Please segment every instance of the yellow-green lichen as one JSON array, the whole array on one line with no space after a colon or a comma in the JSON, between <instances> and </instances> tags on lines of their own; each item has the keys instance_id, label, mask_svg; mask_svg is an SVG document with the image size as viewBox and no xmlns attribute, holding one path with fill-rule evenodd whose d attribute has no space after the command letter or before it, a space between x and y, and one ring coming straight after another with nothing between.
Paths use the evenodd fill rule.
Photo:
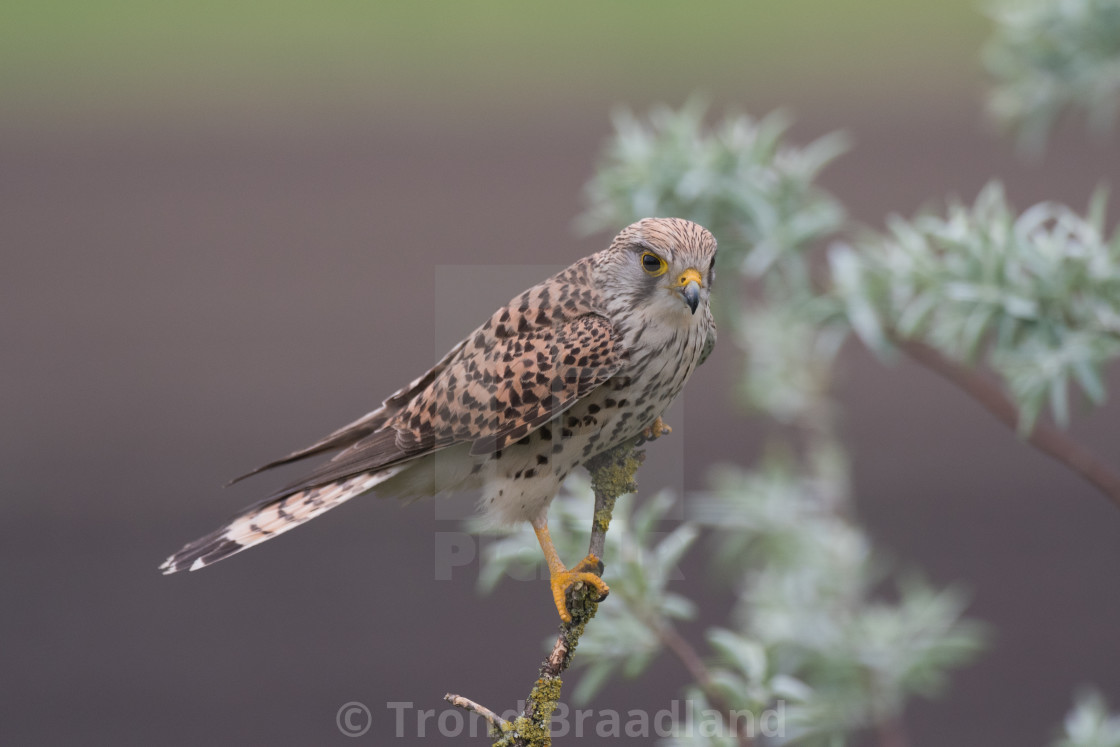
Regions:
<instances>
[{"instance_id":1,"label":"yellow-green lichen","mask_svg":"<svg viewBox=\"0 0 1120 747\"><path fill-rule=\"evenodd\" d=\"M502 747L513 744L523 744L529 747L550 747L551 743L550 726L552 715L558 704L563 684L561 678L545 676L537 680L529 696L526 710L531 716L520 716L502 727L506 734L499 740L494 743L494 747Z\"/></svg>"},{"instance_id":2,"label":"yellow-green lichen","mask_svg":"<svg viewBox=\"0 0 1120 747\"><path fill-rule=\"evenodd\" d=\"M617 459L610 458L596 461L591 467L590 471L593 490L598 494L612 499L624 494L635 492L637 487L634 477L637 470L641 463L640 452L629 450L623 459Z\"/></svg>"},{"instance_id":3,"label":"yellow-green lichen","mask_svg":"<svg viewBox=\"0 0 1120 747\"><path fill-rule=\"evenodd\" d=\"M596 530L605 533L608 531L617 497L609 497L604 500L604 504L601 509L595 512L594 517L594 526Z\"/></svg>"}]
</instances>

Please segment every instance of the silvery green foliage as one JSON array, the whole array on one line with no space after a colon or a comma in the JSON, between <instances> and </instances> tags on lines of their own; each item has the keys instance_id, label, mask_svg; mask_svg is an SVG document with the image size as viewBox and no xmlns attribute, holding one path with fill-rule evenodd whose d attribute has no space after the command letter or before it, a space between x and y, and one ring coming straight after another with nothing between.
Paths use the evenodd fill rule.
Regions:
<instances>
[{"instance_id":1,"label":"silvery green foliage","mask_svg":"<svg viewBox=\"0 0 1120 747\"><path fill-rule=\"evenodd\" d=\"M1120 238L1104 239L1103 192L1095 197L1087 218L1048 202L1016 215L996 183L985 188L972 206L951 205L945 215L891 220L888 231L830 249L827 277L815 277L811 252L845 224L840 204L812 183L821 169L843 150L843 138L829 135L802 149L785 144L785 118L733 116L706 130L702 107L693 103L677 111L658 107L646 120L622 113L596 176L586 188L591 206L582 219L586 228L616 228L651 214L690 218L712 229L720 243L720 345L739 348L745 357L740 389L749 404L792 426L770 445L772 455L753 470L730 466L712 475L710 491L687 501L688 519L664 535L654 531L670 517L671 499L662 494L630 512L620 501L604 558L612 594L584 635L575 665L585 669L576 696L587 699L613 675L638 675L669 643L675 622L694 617L696 606L671 586L673 568L703 530L712 536L712 574L735 595L729 619L706 634L707 681L686 685L685 692L697 708L726 708L757 717L778 705L784 709L782 735L754 734L754 744L844 745L859 729L894 729L909 697L941 691L950 670L971 660L984 646L985 628L964 616L965 600L959 589L934 589L914 574L899 574L876 551L854 518L848 457L834 428L835 406L830 397L835 355L850 329L875 350L887 355L899 338L920 341L961 362L987 365L999 373L1020 407L1022 428L1029 429L1046 400L1060 424L1068 418L1067 386L1071 380L1095 403L1105 398L1101 367L1120 353ZM1098 698L1083 697L1067 720L1064 747L1119 744L1120 728ZM582 557L592 499L585 484L553 502L557 542L566 558ZM492 543L483 554L482 585L492 586L502 575L540 566L535 540L527 530ZM736 744L732 737L680 725L665 744L695 747ZM1046 92L1041 113L1023 109L1021 127L1049 126L1055 110L1078 96ZM1108 6L1103 0L1053 3L1055 13ZM1044 11L1034 8L1017 19L1021 32ZM1079 34L1075 24L1054 33Z\"/></svg>"},{"instance_id":2,"label":"silvery green foliage","mask_svg":"<svg viewBox=\"0 0 1120 747\"><path fill-rule=\"evenodd\" d=\"M876 351L889 352L891 336L922 341L957 360L986 364L999 373L1020 409L1020 428L1028 433L1046 401L1056 421L1064 426L1069 420L1068 387L1071 381L1096 405L1105 399L1102 367L1120 354L1120 234L1104 237L1104 191L1098 192L1086 218L1061 205L1043 202L1017 215L1010 207L998 182L984 188L971 206L951 204L944 216L926 215L909 221L893 217L887 234L867 237L852 246L836 246L830 256L836 293L846 307L848 319L865 342Z\"/></svg>"},{"instance_id":3,"label":"silvery green foliage","mask_svg":"<svg viewBox=\"0 0 1120 747\"><path fill-rule=\"evenodd\" d=\"M782 735L755 734L755 744L808 743L844 745L852 731L897 718L907 697L938 690L948 669L967 660L982 644L980 627L964 619L962 595L891 577L851 515L849 460L833 430L832 363L851 326L846 314L852 303L832 293L811 254L845 224L840 203L813 183L819 172L845 149L842 136L829 135L802 149L785 143L787 120L777 113L759 120L731 115L710 129L704 126L704 108L694 102L676 111L660 106L645 119L623 113L587 193L591 207L582 219L584 227L613 229L649 215L675 215L708 226L719 239L720 292L716 297L723 350L739 348L744 360L740 390L749 405L795 427L796 442L776 441L773 449L788 457L771 459L752 472L732 467L713 477L713 491L686 504L695 510L664 538L651 530L668 517L669 499L653 498L630 516L616 509L605 561L613 593L583 637L575 666L585 668L577 696L588 697L611 676L640 673L664 649L676 622L694 615L694 604L671 590L665 557L675 563L705 525L714 538L713 578L722 580L735 600L730 618L692 646L705 654L711 681L686 687L690 700L704 708L712 700L757 718L778 704L785 710ZM531 532L492 545L484 554L483 583L491 583L536 551ZM554 510L582 543L591 503L579 490L554 502ZM668 743L695 747L732 744L726 734L706 734L683 723ZM896 601L882 601L872 591L885 580L895 581ZM565 557L581 557L582 546L564 546ZM868 302L866 312L876 321L876 306Z\"/></svg>"},{"instance_id":4,"label":"silvery green foliage","mask_svg":"<svg viewBox=\"0 0 1120 747\"><path fill-rule=\"evenodd\" d=\"M614 116L615 131L595 175L586 187L588 210L580 220L589 230L610 229L653 215L687 217L710 229L720 240L722 268L731 268L728 259L733 259L742 273L756 278L764 274L783 257L801 254L821 237L832 233L843 223L844 213L838 202L813 183L820 171L846 149L846 138L836 133L821 138L803 148L793 148L782 142L790 122L782 113L773 113L757 121L745 115L729 116L710 130L704 127L705 107L695 99L677 111L659 105L643 120L624 110Z\"/></svg>"},{"instance_id":5,"label":"silvery green foliage","mask_svg":"<svg viewBox=\"0 0 1120 747\"><path fill-rule=\"evenodd\" d=\"M1120 0L1004 0L993 7L991 13L996 30L984 49L984 62L996 82L989 98L989 107L996 119L1018 133L1019 143L1032 152L1041 149L1048 133L1061 114L1070 109L1086 111L1095 130L1105 130L1114 124L1120 92Z\"/></svg>"},{"instance_id":6,"label":"silvery green foliage","mask_svg":"<svg viewBox=\"0 0 1120 747\"><path fill-rule=\"evenodd\" d=\"M1110 714L1102 695L1094 690L1085 690L1077 695L1073 709L1066 715L1061 736L1053 743L1053 747L1120 747L1120 715Z\"/></svg>"},{"instance_id":7,"label":"silvery green foliage","mask_svg":"<svg viewBox=\"0 0 1120 747\"><path fill-rule=\"evenodd\" d=\"M749 406L766 413L780 422L792 423L809 416L828 395L833 361L848 333L847 326L838 322L834 300L791 295L787 303L754 303L737 317L729 333L721 333L720 344L731 343L743 351L743 373L738 382L740 399Z\"/></svg>"},{"instance_id":8,"label":"silvery green foliage","mask_svg":"<svg viewBox=\"0 0 1120 747\"><path fill-rule=\"evenodd\" d=\"M716 550L714 557L721 576L739 572L738 603L733 615L734 631L723 632L722 654L731 640L740 640L738 660L751 661L747 651L755 651L753 666L738 665L741 672L761 669L805 686L794 699L789 738L797 737L799 744L842 744L844 734L898 716L910 695L934 695L944 687L947 671L972 659L982 648L985 636L982 625L963 617L966 600L957 589L935 590L916 578L890 573L886 563L876 557L865 533L843 514L830 509L829 482L800 475L788 460L772 460L754 472L727 467L713 478L713 491L693 498L692 513L698 522L714 529ZM730 680L723 696L736 707L756 707L750 680ZM895 601L886 602L871 593L888 582L896 588ZM780 696L790 698L788 687Z\"/></svg>"},{"instance_id":9,"label":"silvery green foliage","mask_svg":"<svg viewBox=\"0 0 1120 747\"><path fill-rule=\"evenodd\" d=\"M768 459L753 472L731 467L713 476L713 491L689 501L690 518L714 532L714 576L727 581L737 596L732 618L724 628L709 631L713 685L726 704L758 715L779 700L786 708L784 737L756 740L770 745L797 738L798 743L844 744L849 733L897 717L909 695L934 693L942 684L947 670L968 660L983 644L980 626L963 618L963 598L956 590L936 591L916 581L895 581L898 601L887 604L871 592L889 576L863 531L851 520L849 460L832 429L832 363L850 327L851 302L827 291L828 280L813 276L812 252L845 223L842 207L813 182L820 170L844 150L842 137L832 134L801 150L783 142L786 120L773 114L756 123L745 117L729 117L710 131L703 128L701 108L688 106L678 112L658 108L645 123L625 116L589 191L593 207L586 220L597 226L621 225L643 214L676 214L710 226L721 243L721 288L750 288L748 293L723 293L722 338L745 352L741 390L747 402L779 420L799 426L801 444L776 443L776 451L792 456ZM693 732L675 737L675 744L719 744Z\"/></svg>"},{"instance_id":10,"label":"silvery green foliage","mask_svg":"<svg viewBox=\"0 0 1120 747\"><path fill-rule=\"evenodd\" d=\"M709 228L720 242L717 263L721 287L732 289L743 282L753 284L750 294L726 292L713 296L721 332L721 345L728 341L748 352L741 392L748 404L788 423L803 415L827 384L822 377L845 334L844 326L826 323L837 316L832 300L815 292L810 252L843 225L846 216L838 201L813 182L821 171L846 149L846 139L836 132L800 148L785 143L789 122L781 112L755 120L745 115L730 115L710 129L704 125L705 107L694 100L678 110L658 106L644 119L625 111L615 115L615 132L586 191L589 208L580 220L585 229L614 229L650 215L687 217Z\"/></svg>"}]
</instances>

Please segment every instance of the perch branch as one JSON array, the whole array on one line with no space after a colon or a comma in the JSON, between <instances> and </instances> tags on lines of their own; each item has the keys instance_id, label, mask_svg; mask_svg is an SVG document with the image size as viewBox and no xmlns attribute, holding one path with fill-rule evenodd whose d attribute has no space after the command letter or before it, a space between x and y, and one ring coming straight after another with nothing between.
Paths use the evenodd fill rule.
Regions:
<instances>
[{"instance_id":1,"label":"perch branch","mask_svg":"<svg viewBox=\"0 0 1120 747\"><path fill-rule=\"evenodd\" d=\"M1018 427L1018 412L1014 404L995 383L976 372L951 360L932 347L920 342L894 337L895 344L914 360L945 378L971 396L1000 421L1013 430ZM1029 444L1063 464L1094 486L1120 508L1120 475L1060 430L1044 423L1037 423L1025 439Z\"/></svg>"},{"instance_id":2,"label":"perch branch","mask_svg":"<svg viewBox=\"0 0 1120 747\"><path fill-rule=\"evenodd\" d=\"M595 614L600 600L589 586L578 585L570 594L569 605L572 621L562 625L552 651L542 664L522 715L498 729L501 733L493 743L494 747L547 747L551 746L550 721L559 699L562 685L560 674L568 668L587 623ZM617 497L637 490L634 476L645 454L635 449L631 440L587 462L595 498L595 508L588 553L602 558L606 536Z\"/></svg>"}]
</instances>

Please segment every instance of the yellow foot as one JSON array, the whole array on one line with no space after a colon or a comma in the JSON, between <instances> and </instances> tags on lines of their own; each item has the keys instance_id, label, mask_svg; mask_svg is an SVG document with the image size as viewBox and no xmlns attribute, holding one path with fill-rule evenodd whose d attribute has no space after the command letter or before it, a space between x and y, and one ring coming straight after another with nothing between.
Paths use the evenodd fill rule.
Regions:
<instances>
[{"instance_id":1,"label":"yellow foot","mask_svg":"<svg viewBox=\"0 0 1120 747\"><path fill-rule=\"evenodd\" d=\"M666 424L659 416L652 424L642 431L642 441L651 441L672 432L671 427Z\"/></svg>"},{"instance_id":2,"label":"yellow foot","mask_svg":"<svg viewBox=\"0 0 1120 747\"><path fill-rule=\"evenodd\" d=\"M567 606L566 596L569 589L581 583L594 587L597 592L600 601L608 595L609 588L599 575L602 571L602 564L596 555L589 555L570 570L561 570L552 573L550 581L555 605L563 622L570 623L572 618Z\"/></svg>"}]
</instances>

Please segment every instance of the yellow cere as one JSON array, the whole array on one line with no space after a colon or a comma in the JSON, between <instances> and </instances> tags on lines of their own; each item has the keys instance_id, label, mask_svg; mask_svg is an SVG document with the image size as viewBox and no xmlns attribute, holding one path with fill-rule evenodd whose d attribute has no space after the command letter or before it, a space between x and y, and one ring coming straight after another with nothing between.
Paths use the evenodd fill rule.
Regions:
<instances>
[{"instance_id":1,"label":"yellow cere","mask_svg":"<svg viewBox=\"0 0 1120 747\"><path fill-rule=\"evenodd\" d=\"M698 271L692 267L683 272L677 281L677 285L682 287L686 285L690 282L695 282L702 287L703 283L702 277Z\"/></svg>"}]
</instances>

